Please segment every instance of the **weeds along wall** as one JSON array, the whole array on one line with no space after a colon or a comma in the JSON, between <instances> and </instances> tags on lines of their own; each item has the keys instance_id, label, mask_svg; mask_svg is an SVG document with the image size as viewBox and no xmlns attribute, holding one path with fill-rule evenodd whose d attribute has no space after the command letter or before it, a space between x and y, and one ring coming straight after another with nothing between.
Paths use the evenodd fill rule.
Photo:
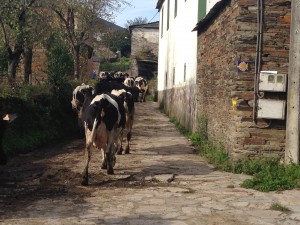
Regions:
<instances>
[{"instance_id":1,"label":"weeds along wall","mask_svg":"<svg viewBox=\"0 0 300 225\"><path fill-rule=\"evenodd\" d=\"M209 139L224 143L226 150L232 159L249 158L257 158L268 156L277 156L284 157L286 120L272 120L271 126L265 129L258 129L253 122L254 86L257 33L257 1L244 0L228 1L223 0L226 4L220 8L214 8L213 16L198 28L197 95L197 118L207 118L207 133ZM278 0L265 0L263 10L263 28L261 70L273 70L283 74L288 72L289 48L290 20L290 1ZM238 71L237 64L242 61L248 63L248 70ZM286 93L279 95L271 94L267 97L286 99ZM262 119L257 121L261 125L266 125L267 121Z\"/></svg>"}]
</instances>

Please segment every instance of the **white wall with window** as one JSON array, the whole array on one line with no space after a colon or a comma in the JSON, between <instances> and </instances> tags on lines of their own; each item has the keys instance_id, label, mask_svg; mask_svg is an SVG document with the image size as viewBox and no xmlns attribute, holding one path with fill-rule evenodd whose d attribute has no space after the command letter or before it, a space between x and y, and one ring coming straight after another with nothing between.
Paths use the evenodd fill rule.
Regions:
<instances>
[{"instance_id":1,"label":"white wall with window","mask_svg":"<svg viewBox=\"0 0 300 225\"><path fill-rule=\"evenodd\" d=\"M190 83L195 83L196 79L197 45L197 32L191 32L197 23L198 17L198 6L197 1L167 0L165 0L160 11L160 30L159 51L158 74L158 90L163 90L172 88ZM186 72L185 77L184 72Z\"/></svg>"},{"instance_id":2,"label":"white wall with window","mask_svg":"<svg viewBox=\"0 0 300 225\"><path fill-rule=\"evenodd\" d=\"M209 11L217 1L211 0L208 5L208 0L158 0L157 7L160 13L159 40L158 67L158 102L170 116L174 116L178 121L188 129L193 130L196 128L197 114L197 103L196 99L197 93L196 83L197 79L197 32L193 31L197 23L207 15L207 10Z\"/></svg>"}]
</instances>

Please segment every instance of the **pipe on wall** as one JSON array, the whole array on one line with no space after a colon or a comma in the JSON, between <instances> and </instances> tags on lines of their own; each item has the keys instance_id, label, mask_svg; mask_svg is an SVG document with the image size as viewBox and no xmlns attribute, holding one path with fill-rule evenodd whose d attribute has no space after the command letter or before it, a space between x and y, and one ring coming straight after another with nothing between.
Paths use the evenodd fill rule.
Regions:
<instances>
[{"instance_id":1,"label":"pipe on wall","mask_svg":"<svg viewBox=\"0 0 300 225\"><path fill-rule=\"evenodd\" d=\"M259 126L257 123L257 100L264 97L264 95L259 93L258 87L259 85L259 76L261 68L261 58L262 52L263 32L263 0L257 0L257 34L256 51L255 66L254 87L254 94L253 115L253 122L255 126L256 127L261 129L270 127L271 125L271 119L270 121L267 125L263 126Z\"/></svg>"}]
</instances>

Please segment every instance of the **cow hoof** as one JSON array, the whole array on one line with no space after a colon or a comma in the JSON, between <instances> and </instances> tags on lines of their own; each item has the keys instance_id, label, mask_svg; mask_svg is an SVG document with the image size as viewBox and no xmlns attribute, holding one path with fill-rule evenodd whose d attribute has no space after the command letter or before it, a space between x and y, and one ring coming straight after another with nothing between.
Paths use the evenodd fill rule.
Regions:
<instances>
[{"instance_id":1,"label":"cow hoof","mask_svg":"<svg viewBox=\"0 0 300 225\"><path fill-rule=\"evenodd\" d=\"M112 167L114 167L116 163L116 157L114 155L112 158Z\"/></svg>"},{"instance_id":2,"label":"cow hoof","mask_svg":"<svg viewBox=\"0 0 300 225\"><path fill-rule=\"evenodd\" d=\"M107 165L108 164L104 163L101 165L101 169L107 169Z\"/></svg>"},{"instance_id":3,"label":"cow hoof","mask_svg":"<svg viewBox=\"0 0 300 225\"><path fill-rule=\"evenodd\" d=\"M86 186L88 186L88 180L87 179L83 179L81 183L81 185Z\"/></svg>"},{"instance_id":4,"label":"cow hoof","mask_svg":"<svg viewBox=\"0 0 300 225\"><path fill-rule=\"evenodd\" d=\"M122 155L123 150L122 146L117 152L118 155Z\"/></svg>"},{"instance_id":5,"label":"cow hoof","mask_svg":"<svg viewBox=\"0 0 300 225\"><path fill-rule=\"evenodd\" d=\"M114 172L112 168L107 170L107 174L112 175L114 174Z\"/></svg>"}]
</instances>

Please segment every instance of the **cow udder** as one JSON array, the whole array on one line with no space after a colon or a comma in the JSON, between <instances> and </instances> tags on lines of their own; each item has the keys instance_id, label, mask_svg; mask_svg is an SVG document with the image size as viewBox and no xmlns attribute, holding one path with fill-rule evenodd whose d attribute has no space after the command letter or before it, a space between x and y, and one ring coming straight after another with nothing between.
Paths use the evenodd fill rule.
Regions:
<instances>
[{"instance_id":1,"label":"cow udder","mask_svg":"<svg viewBox=\"0 0 300 225\"><path fill-rule=\"evenodd\" d=\"M108 131L107 131L105 123L102 120L101 122L98 126L96 131L96 135L94 143L95 147L99 148L97 149L101 149L105 150L107 145L108 139Z\"/></svg>"}]
</instances>

